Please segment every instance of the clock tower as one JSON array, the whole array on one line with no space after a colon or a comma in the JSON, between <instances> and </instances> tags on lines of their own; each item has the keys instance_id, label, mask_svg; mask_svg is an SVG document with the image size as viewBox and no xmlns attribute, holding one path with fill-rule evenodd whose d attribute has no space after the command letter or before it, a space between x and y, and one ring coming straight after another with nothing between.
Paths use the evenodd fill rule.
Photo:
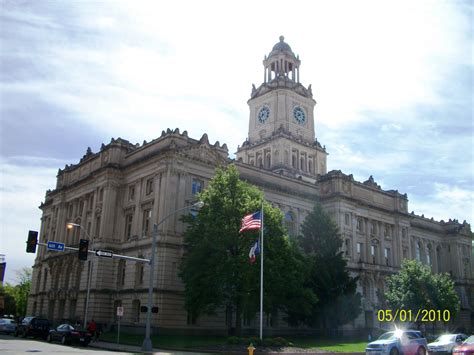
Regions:
<instances>
[{"instance_id":1,"label":"clock tower","mask_svg":"<svg viewBox=\"0 0 474 355\"><path fill-rule=\"evenodd\" d=\"M257 88L253 85L251 97L248 101L250 112L248 138L238 150L236 154L238 160L242 162L289 176L300 177L305 180L314 181L318 175L326 173L326 151L315 138L314 123L314 109L316 102L313 98L311 85L307 88L300 83L300 63L299 56L295 56L289 45L283 41L285 37L281 36L268 56L264 57L264 82Z\"/></svg>"}]
</instances>

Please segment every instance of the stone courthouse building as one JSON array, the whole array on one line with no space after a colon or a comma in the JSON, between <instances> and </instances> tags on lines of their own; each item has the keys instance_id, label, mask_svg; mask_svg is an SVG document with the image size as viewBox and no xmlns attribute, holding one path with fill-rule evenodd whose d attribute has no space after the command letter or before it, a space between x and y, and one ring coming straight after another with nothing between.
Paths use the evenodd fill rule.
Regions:
<instances>
[{"instance_id":1,"label":"stone courthouse building","mask_svg":"<svg viewBox=\"0 0 474 355\"><path fill-rule=\"evenodd\" d=\"M94 153L89 149L79 162L58 171L56 188L46 191L45 201L41 204L42 218L40 242L55 241L77 246L80 238L92 237L94 249L111 250L118 254L146 258L151 257L151 227L165 216L192 203L213 177L216 167L234 163L245 180L263 189L266 199L283 211L285 224L291 237L297 237L302 222L318 200L338 224L344 239L343 248L351 273L360 277L358 289L362 296L362 313L345 329L361 329L381 326L376 317L377 310L384 309L385 278L399 270L403 259L417 259L430 266L434 273L447 272L454 278L462 309L456 322L472 330L474 298L474 283L472 245L473 237L468 223L454 220L438 221L409 213L407 195L394 190L384 190L370 177L362 183L339 170L327 172L327 150L316 140L314 109L316 104L311 88L300 84L300 61L282 37L264 60L264 82L258 87L253 86L248 104L250 109L248 138L237 149L236 160L230 159L227 144L210 143L206 134L199 139L190 138L186 131L168 129L151 142L136 145L119 138L102 145L99 152ZM177 214L160 225L155 270L153 305L159 307L159 313L152 315L152 326L161 331L217 331L226 329L226 314L192 319L184 308L183 285L177 273L183 253L183 234L185 227ZM84 319L89 263L78 260L77 252L52 252L39 247L34 266L32 285L27 314L42 315L56 322L65 319ZM139 308L147 303L149 266L138 261L89 256L93 260L88 317L108 325L116 324L116 306L123 306L125 312L120 324L142 329L146 318ZM266 329L284 330L289 327L281 318L268 316ZM258 328L258 320L245 320L244 328ZM80 228L66 229L67 222L78 224Z\"/></svg>"}]
</instances>

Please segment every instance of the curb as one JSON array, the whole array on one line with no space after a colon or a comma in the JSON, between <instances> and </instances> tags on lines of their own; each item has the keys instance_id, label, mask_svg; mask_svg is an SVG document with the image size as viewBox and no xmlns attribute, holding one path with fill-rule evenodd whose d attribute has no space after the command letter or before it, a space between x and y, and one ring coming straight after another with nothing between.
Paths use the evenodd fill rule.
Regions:
<instances>
[{"instance_id":1,"label":"curb","mask_svg":"<svg viewBox=\"0 0 474 355\"><path fill-rule=\"evenodd\" d=\"M178 352L193 353L208 354L220 354L243 355L248 355L247 351L218 350L197 349L183 348L171 348L164 347L160 348L153 348L153 352L161 352L159 351L171 352L175 351ZM260 351L258 349L253 353L256 355L365 355L365 352L330 352L326 351L304 352L292 352ZM140 353L149 353L141 350L141 347L135 345L117 344L112 342L100 341L101 342L88 344L90 347L99 348L101 349L118 351Z\"/></svg>"}]
</instances>

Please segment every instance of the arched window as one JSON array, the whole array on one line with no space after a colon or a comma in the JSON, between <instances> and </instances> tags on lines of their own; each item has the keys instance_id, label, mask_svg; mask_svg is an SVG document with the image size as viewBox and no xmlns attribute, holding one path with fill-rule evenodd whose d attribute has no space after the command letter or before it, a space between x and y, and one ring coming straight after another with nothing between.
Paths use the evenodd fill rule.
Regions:
<instances>
[{"instance_id":1,"label":"arched window","mask_svg":"<svg viewBox=\"0 0 474 355\"><path fill-rule=\"evenodd\" d=\"M421 261L421 244L422 243L418 242L416 244L416 251L415 249L416 256L415 254L416 260Z\"/></svg>"},{"instance_id":2,"label":"arched window","mask_svg":"<svg viewBox=\"0 0 474 355\"><path fill-rule=\"evenodd\" d=\"M38 275L36 281L36 286L35 288L37 294L40 290L41 278L42 270L40 269L38 273ZM34 312L33 314L35 314Z\"/></svg>"},{"instance_id":3,"label":"arched window","mask_svg":"<svg viewBox=\"0 0 474 355\"><path fill-rule=\"evenodd\" d=\"M439 245L436 249L436 253L437 267L437 271L438 273L442 272L442 261L441 248Z\"/></svg>"},{"instance_id":4,"label":"arched window","mask_svg":"<svg viewBox=\"0 0 474 355\"><path fill-rule=\"evenodd\" d=\"M309 173L313 173L313 169L312 162L313 161L309 160L308 165L308 169Z\"/></svg>"},{"instance_id":5,"label":"arched window","mask_svg":"<svg viewBox=\"0 0 474 355\"><path fill-rule=\"evenodd\" d=\"M427 265L432 266L432 249L431 245L428 245L427 249L427 253L426 257Z\"/></svg>"},{"instance_id":6,"label":"arched window","mask_svg":"<svg viewBox=\"0 0 474 355\"><path fill-rule=\"evenodd\" d=\"M141 308L140 300L136 299L132 301L132 321L135 323L139 323L140 321L140 306Z\"/></svg>"},{"instance_id":7,"label":"arched window","mask_svg":"<svg viewBox=\"0 0 474 355\"><path fill-rule=\"evenodd\" d=\"M259 168L263 167L262 158L263 157L258 157L257 163L257 167L261 167Z\"/></svg>"},{"instance_id":8,"label":"arched window","mask_svg":"<svg viewBox=\"0 0 474 355\"><path fill-rule=\"evenodd\" d=\"M301 157L300 160L300 169L304 171L305 171L305 168L304 157Z\"/></svg>"},{"instance_id":9,"label":"arched window","mask_svg":"<svg viewBox=\"0 0 474 355\"><path fill-rule=\"evenodd\" d=\"M297 168L296 157L296 155L292 155L292 166L293 168Z\"/></svg>"},{"instance_id":10,"label":"arched window","mask_svg":"<svg viewBox=\"0 0 474 355\"><path fill-rule=\"evenodd\" d=\"M296 234L296 224L295 217L292 211L288 211L285 215L285 225L288 231L288 234L291 236L295 236Z\"/></svg>"},{"instance_id":11,"label":"arched window","mask_svg":"<svg viewBox=\"0 0 474 355\"><path fill-rule=\"evenodd\" d=\"M269 168L271 167L271 154L269 153L267 153L265 162L266 166L264 167Z\"/></svg>"}]
</instances>

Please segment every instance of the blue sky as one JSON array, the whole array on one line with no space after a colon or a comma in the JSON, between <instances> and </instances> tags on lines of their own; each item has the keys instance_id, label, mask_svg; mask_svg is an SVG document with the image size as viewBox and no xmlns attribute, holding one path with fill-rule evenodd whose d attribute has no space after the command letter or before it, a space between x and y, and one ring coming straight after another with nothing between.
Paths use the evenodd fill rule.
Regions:
<instances>
[{"instance_id":1,"label":"blue sky","mask_svg":"<svg viewBox=\"0 0 474 355\"><path fill-rule=\"evenodd\" d=\"M473 222L473 46L472 37L473 7L470 1L293 1L226 2L208 1L149 2L145 1L50 1L0 1L0 135L0 227L1 239L0 250L7 258L7 282L14 282L16 269L33 264L33 255L24 253L28 229L39 230L40 206L47 189L54 188L57 170L66 164L77 163L89 146L95 151L113 137L122 137L136 144L159 137L163 129L180 127L196 139L207 133L211 141L226 143L232 155L248 134L248 105L252 83L259 85L263 79L263 58L282 35L302 61L300 79L305 86L311 84L317 104L315 111L316 136L329 152L328 169L339 169L363 182L371 175L385 189L395 189L408 194L410 211L440 220L452 218Z\"/></svg>"}]
</instances>

